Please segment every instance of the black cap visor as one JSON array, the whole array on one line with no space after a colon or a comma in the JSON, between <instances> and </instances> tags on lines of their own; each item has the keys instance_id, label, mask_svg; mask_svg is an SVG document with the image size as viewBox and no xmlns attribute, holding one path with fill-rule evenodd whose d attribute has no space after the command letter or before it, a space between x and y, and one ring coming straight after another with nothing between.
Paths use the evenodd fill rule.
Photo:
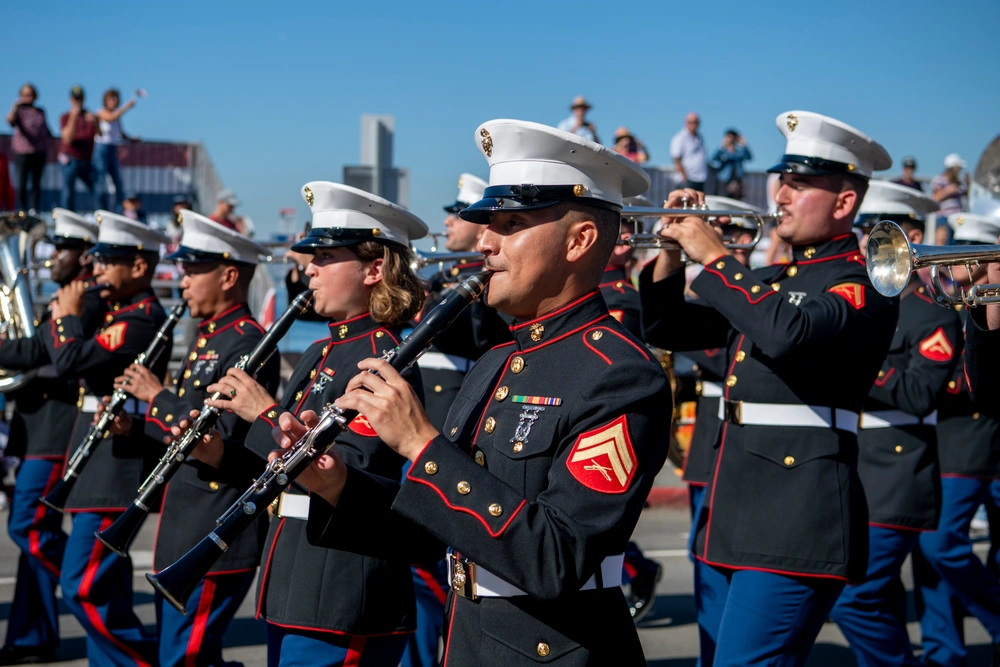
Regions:
<instances>
[{"instance_id":1,"label":"black cap visor","mask_svg":"<svg viewBox=\"0 0 1000 667\"><path fill-rule=\"evenodd\" d=\"M453 214L459 213L463 210L469 206L469 204L462 202L456 200L456 202L450 205L442 207L444 211Z\"/></svg>"},{"instance_id":2,"label":"black cap visor","mask_svg":"<svg viewBox=\"0 0 1000 667\"><path fill-rule=\"evenodd\" d=\"M378 241L384 243L389 243L404 247L406 245L383 238L379 229L319 228L314 227L306 237L291 246L290 250L301 253L312 254L318 249L350 246L359 244L368 241Z\"/></svg>"},{"instance_id":3,"label":"black cap visor","mask_svg":"<svg viewBox=\"0 0 1000 667\"><path fill-rule=\"evenodd\" d=\"M152 250L141 249L136 246L111 244L107 243L98 243L89 250L89 254L99 261L103 258L114 259L118 259L135 256L143 252L158 252L158 249Z\"/></svg>"},{"instance_id":4,"label":"black cap visor","mask_svg":"<svg viewBox=\"0 0 1000 667\"><path fill-rule=\"evenodd\" d=\"M54 246L58 249L67 249L71 250L84 249L91 247L93 243L82 238L58 235L49 235L44 237L44 241Z\"/></svg>"},{"instance_id":5,"label":"black cap visor","mask_svg":"<svg viewBox=\"0 0 1000 667\"><path fill-rule=\"evenodd\" d=\"M912 224L923 225L923 219L915 216L903 213L882 214L876 213L863 213L858 215L853 225L855 228L868 229L872 228L879 222L886 220L894 222L900 225L907 224Z\"/></svg>"},{"instance_id":6,"label":"black cap visor","mask_svg":"<svg viewBox=\"0 0 1000 667\"><path fill-rule=\"evenodd\" d=\"M485 189L483 199L458 213L463 220L478 224L489 224L492 213L499 212L535 211L570 202L612 210L621 211L620 205L591 197L582 197L575 194L581 185L551 185L537 186L530 184L491 186Z\"/></svg>"},{"instance_id":7,"label":"black cap visor","mask_svg":"<svg viewBox=\"0 0 1000 667\"><path fill-rule=\"evenodd\" d=\"M867 178L857 173L855 165L814 157L785 154L777 165L773 166L766 171L770 173L785 173L812 176L819 176L841 174L853 174Z\"/></svg>"},{"instance_id":8,"label":"black cap visor","mask_svg":"<svg viewBox=\"0 0 1000 667\"><path fill-rule=\"evenodd\" d=\"M254 265L255 263L238 260L228 257L223 253L210 252L196 249L181 245L177 250L164 257L164 261L168 261L188 263L201 263L224 262L236 264L241 264Z\"/></svg>"}]
</instances>

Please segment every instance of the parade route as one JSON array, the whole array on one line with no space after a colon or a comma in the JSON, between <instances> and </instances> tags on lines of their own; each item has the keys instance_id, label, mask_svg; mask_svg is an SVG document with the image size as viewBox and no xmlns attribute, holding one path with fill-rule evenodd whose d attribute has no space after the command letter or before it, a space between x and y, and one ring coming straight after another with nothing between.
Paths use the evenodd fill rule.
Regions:
<instances>
[{"instance_id":1,"label":"parade route","mask_svg":"<svg viewBox=\"0 0 1000 667\"><path fill-rule=\"evenodd\" d=\"M646 509L638 525L634 536L647 556L658 560L664 569L654 606L641 621L639 633L650 667L694 667L699 645L692 590L691 566L686 554L685 545L689 525L687 513L681 510ZM264 622L253 619L252 594L245 601L227 633L224 657L229 661L238 661L249 667L265 667ZM149 521L134 544L135 580L135 611L151 632L155 627L153 592L143 576L149 570L156 522ZM841 634L834 624L826 624L812 653L807 667L837 667L853 665L854 661ZM5 633L16 573L17 551L4 530L0 543L0 632ZM64 607L60 619L63 640L58 650L59 665L82 667L86 666L84 634L80 626ZM968 618L965 627L970 665L988 664L990 653L989 637L978 622ZM908 563L904 570L904 579L909 595L909 634L914 643L919 641L919 628L914 616ZM979 544L976 553L983 554L987 545Z\"/></svg>"}]
</instances>

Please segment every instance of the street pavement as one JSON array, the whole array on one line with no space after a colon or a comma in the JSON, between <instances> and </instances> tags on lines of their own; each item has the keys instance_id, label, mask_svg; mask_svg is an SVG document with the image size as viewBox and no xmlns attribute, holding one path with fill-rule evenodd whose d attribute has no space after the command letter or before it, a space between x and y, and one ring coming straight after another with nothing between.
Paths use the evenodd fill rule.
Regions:
<instances>
[{"instance_id":1,"label":"street pavement","mask_svg":"<svg viewBox=\"0 0 1000 667\"><path fill-rule=\"evenodd\" d=\"M649 665L656 667L693 667L698 653L698 636L692 592L692 569L685 550L689 521L687 511L674 509L646 509L635 531L635 539L650 557L656 558L664 568L655 603L641 622L639 632ZM264 622L253 619L252 594L244 603L226 636L225 659L244 663L248 667L266 667ZM152 590L143 576L150 566L155 520L143 527L132 551L135 571L135 610L151 632L156 629ZM856 664L837 626L826 624L808 661L808 667L841 667ZM0 540L0 633L5 634L14 587L18 552L4 530ZM59 665L86 666L84 632L64 606L61 618L63 640L58 649ZM977 621L966 619L965 633L969 649L969 666L990 664L990 638ZM919 650L919 627L915 621L912 599L912 582L907 564L903 579L910 594L908 629L915 648ZM977 545L977 550L981 556L986 545Z\"/></svg>"}]
</instances>

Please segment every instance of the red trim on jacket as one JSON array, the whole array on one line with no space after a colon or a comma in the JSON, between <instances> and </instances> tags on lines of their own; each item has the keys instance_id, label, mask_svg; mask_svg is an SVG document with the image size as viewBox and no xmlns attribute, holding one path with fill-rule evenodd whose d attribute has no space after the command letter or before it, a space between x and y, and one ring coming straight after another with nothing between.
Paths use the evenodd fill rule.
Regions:
<instances>
[{"instance_id":1,"label":"red trim on jacket","mask_svg":"<svg viewBox=\"0 0 1000 667\"><path fill-rule=\"evenodd\" d=\"M705 267L704 271L710 273L714 274L720 277L725 285L729 288L739 290L745 295L750 304L755 305L761 302L764 298L777 293L774 289L767 290L763 289L761 291L761 295L755 299L751 297L751 295L749 291L738 285L731 284L724 274L712 268Z\"/></svg>"},{"instance_id":2,"label":"red trim on jacket","mask_svg":"<svg viewBox=\"0 0 1000 667\"><path fill-rule=\"evenodd\" d=\"M567 311L580 304L599 295L599 291L595 290L556 310L545 314L534 319L523 322L509 327L511 332L516 331L535 323L549 319L557 315Z\"/></svg>"}]
</instances>

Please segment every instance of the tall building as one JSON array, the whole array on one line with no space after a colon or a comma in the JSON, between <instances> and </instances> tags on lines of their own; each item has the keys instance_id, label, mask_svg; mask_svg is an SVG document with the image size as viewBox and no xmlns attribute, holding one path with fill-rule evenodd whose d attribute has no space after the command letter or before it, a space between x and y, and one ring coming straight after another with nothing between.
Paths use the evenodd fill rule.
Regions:
<instances>
[{"instance_id":1,"label":"tall building","mask_svg":"<svg viewBox=\"0 0 1000 667\"><path fill-rule=\"evenodd\" d=\"M394 116L365 114L361 118L360 165L345 165L343 175L343 182L347 185L361 189L380 196L404 207L409 207L409 172L405 167L393 167Z\"/></svg>"}]
</instances>

